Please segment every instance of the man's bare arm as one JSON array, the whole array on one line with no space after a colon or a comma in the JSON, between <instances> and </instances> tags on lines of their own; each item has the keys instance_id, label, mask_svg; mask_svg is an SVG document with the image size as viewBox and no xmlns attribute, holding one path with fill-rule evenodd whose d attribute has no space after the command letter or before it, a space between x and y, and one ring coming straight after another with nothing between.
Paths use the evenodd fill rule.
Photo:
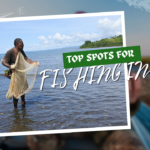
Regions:
<instances>
[{"instance_id":1,"label":"man's bare arm","mask_svg":"<svg viewBox=\"0 0 150 150\"><path fill-rule=\"evenodd\" d=\"M6 59L3 59L2 64L6 67L11 69L11 66L4 60Z\"/></svg>"},{"instance_id":2,"label":"man's bare arm","mask_svg":"<svg viewBox=\"0 0 150 150\"><path fill-rule=\"evenodd\" d=\"M33 63L37 63L37 61L32 61L31 59L27 58L26 57L26 61L31 64Z\"/></svg>"},{"instance_id":3,"label":"man's bare arm","mask_svg":"<svg viewBox=\"0 0 150 150\"><path fill-rule=\"evenodd\" d=\"M13 73L15 70L10 67L12 66L8 64L5 60L6 59L3 59L2 64L6 67L11 69Z\"/></svg>"},{"instance_id":4,"label":"man's bare arm","mask_svg":"<svg viewBox=\"0 0 150 150\"><path fill-rule=\"evenodd\" d=\"M32 64L33 63L37 63L38 65L39 66L40 66L39 62L30 60L29 58L24 59L29 63Z\"/></svg>"}]
</instances>

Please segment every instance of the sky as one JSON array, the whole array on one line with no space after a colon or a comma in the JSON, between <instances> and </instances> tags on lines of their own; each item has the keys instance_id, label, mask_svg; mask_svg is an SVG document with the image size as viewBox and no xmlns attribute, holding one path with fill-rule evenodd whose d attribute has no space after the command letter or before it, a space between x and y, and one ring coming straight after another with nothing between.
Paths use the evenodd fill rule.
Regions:
<instances>
[{"instance_id":1,"label":"sky","mask_svg":"<svg viewBox=\"0 0 150 150\"><path fill-rule=\"evenodd\" d=\"M0 17L13 17L34 16L48 15L69 14L73 14L78 11L83 11L88 13L103 12L120 11L124 11L125 13L125 18L126 38L127 46L141 45L141 50L142 56L145 56L150 55L149 46L150 48L150 28L149 30L150 24L150 1L148 0L85 0L78 0L74 1L66 0L61 1L59 0L42 0L44 1L38 0L31 0L33 1L28 0L24 1L16 0L0 0Z\"/></svg>"},{"instance_id":2,"label":"sky","mask_svg":"<svg viewBox=\"0 0 150 150\"><path fill-rule=\"evenodd\" d=\"M0 46L0 52L1 54L12 48L14 46L13 43L15 38L20 38L23 40L25 47L24 45L24 50L27 51L43 50L60 48L74 46L80 46L85 43L84 42L88 40L93 41L99 41L100 39L113 37L114 36L122 35L122 28L121 15L115 15L111 16L107 15L108 16L99 16L72 18L49 19L41 20L16 21L0 22L0 41L2 42Z\"/></svg>"}]
</instances>

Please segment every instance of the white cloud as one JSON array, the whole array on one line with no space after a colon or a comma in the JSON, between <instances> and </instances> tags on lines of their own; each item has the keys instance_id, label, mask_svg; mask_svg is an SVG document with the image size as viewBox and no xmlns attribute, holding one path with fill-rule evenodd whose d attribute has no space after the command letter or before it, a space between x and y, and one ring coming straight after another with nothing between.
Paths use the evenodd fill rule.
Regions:
<instances>
[{"instance_id":1,"label":"white cloud","mask_svg":"<svg viewBox=\"0 0 150 150\"><path fill-rule=\"evenodd\" d=\"M34 44L27 46L25 44L25 49L32 50L38 50L39 48L39 44Z\"/></svg>"},{"instance_id":2,"label":"white cloud","mask_svg":"<svg viewBox=\"0 0 150 150\"><path fill-rule=\"evenodd\" d=\"M76 33L71 33L70 35L74 41L79 42L80 41L84 42L83 41L89 40L93 41L102 39L101 38L101 35L97 33L90 33L92 34L86 33L78 32Z\"/></svg>"},{"instance_id":3,"label":"white cloud","mask_svg":"<svg viewBox=\"0 0 150 150\"><path fill-rule=\"evenodd\" d=\"M71 40L72 38L68 36L64 35L59 34L61 33L57 33L53 36L49 36L49 39L59 40L60 41L67 40Z\"/></svg>"},{"instance_id":4,"label":"white cloud","mask_svg":"<svg viewBox=\"0 0 150 150\"><path fill-rule=\"evenodd\" d=\"M40 36L37 38L41 40L42 44L48 44L49 42L44 36Z\"/></svg>"},{"instance_id":5,"label":"white cloud","mask_svg":"<svg viewBox=\"0 0 150 150\"><path fill-rule=\"evenodd\" d=\"M150 12L150 0L118 0L116 1L123 2L124 1L128 3L130 7L131 6L135 6L133 7L138 8L143 9L143 8L148 12Z\"/></svg>"},{"instance_id":6,"label":"white cloud","mask_svg":"<svg viewBox=\"0 0 150 150\"><path fill-rule=\"evenodd\" d=\"M36 47L39 47L36 49L49 49L60 48L70 46L79 46L83 44L86 40L95 41L101 40L103 38L109 38L109 37L117 35L122 34L121 27L121 19L119 19L115 21L110 20L107 18L102 19L104 20L98 20L97 25L98 29L96 33L94 31L93 33L73 32L68 35L63 34L59 33L55 33L54 35L49 35L48 38L44 36L38 36L39 41L40 39L40 44L37 46L33 45L34 49Z\"/></svg>"},{"instance_id":7,"label":"white cloud","mask_svg":"<svg viewBox=\"0 0 150 150\"><path fill-rule=\"evenodd\" d=\"M103 18L105 19L100 19L98 22L98 29L100 29L102 33L101 34L102 38L110 37L113 36L117 35L122 34L121 22L121 18L115 21L110 20L107 18Z\"/></svg>"},{"instance_id":8,"label":"white cloud","mask_svg":"<svg viewBox=\"0 0 150 150\"><path fill-rule=\"evenodd\" d=\"M92 34L79 32L73 33L73 32L69 34L71 35L63 35L59 33L57 33L53 35L49 35L48 37L49 41L43 36L39 36L38 39L40 39L42 43L46 44L50 46L58 46L64 44L62 45L74 46L83 44L86 40L89 40L94 41L99 40L101 39L101 35L96 33L90 33Z\"/></svg>"},{"instance_id":9,"label":"white cloud","mask_svg":"<svg viewBox=\"0 0 150 150\"><path fill-rule=\"evenodd\" d=\"M97 41L95 40L100 40L101 38L101 34L95 33L85 33L79 32L73 33L73 32L69 34L71 35L66 35L58 33L57 33L53 35L49 35L47 39L45 36L38 36L38 40L39 39L41 44L40 44L37 46L34 45L30 46L30 48L37 47L37 49L48 49L59 48L71 46L79 46L83 44L86 40Z\"/></svg>"}]
</instances>

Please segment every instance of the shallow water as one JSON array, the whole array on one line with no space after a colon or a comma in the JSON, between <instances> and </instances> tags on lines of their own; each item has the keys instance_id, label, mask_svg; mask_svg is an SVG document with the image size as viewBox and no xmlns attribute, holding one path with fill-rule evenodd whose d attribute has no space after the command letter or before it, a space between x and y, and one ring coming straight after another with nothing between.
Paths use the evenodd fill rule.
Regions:
<instances>
[{"instance_id":1,"label":"shallow water","mask_svg":"<svg viewBox=\"0 0 150 150\"><path fill-rule=\"evenodd\" d=\"M40 66L36 80L33 88L31 92L26 95L26 107L22 108L20 100L19 99L18 105L18 109L14 111L12 99L10 100L6 99L6 94L9 88L10 80L3 76L3 72L6 68L0 64L0 79L1 83L0 90L0 98L1 102L0 111L0 132L32 131L41 130L64 129L86 128L95 127L118 126L122 126L127 125L126 102L125 94L124 67L123 65L117 69L121 72L121 76L117 82L113 82L111 78L106 84L105 79L105 75L99 85L97 82L98 78L101 72L101 69L96 69L94 75L95 82L91 85L87 82L90 80L92 70L90 68L87 75L85 83L81 80L78 87L77 91L73 89L73 84L77 78L80 68L75 68L67 77L67 85L63 90L58 86L52 89L51 85L53 84L54 74L53 72L47 72L51 77L46 79L42 91L40 91L41 81L42 75L41 77L40 72L46 69L60 69L57 79L56 83L60 84L61 82L64 83L63 71L63 67L62 52L73 51L78 51L78 48L70 48L72 49L51 50L47 51L29 52L25 52L30 59L35 60L40 62ZM110 67L113 69L114 65L107 65L106 68ZM2 59L4 55L0 55L0 59ZM84 68L82 76L84 73L86 68Z\"/></svg>"}]
</instances>

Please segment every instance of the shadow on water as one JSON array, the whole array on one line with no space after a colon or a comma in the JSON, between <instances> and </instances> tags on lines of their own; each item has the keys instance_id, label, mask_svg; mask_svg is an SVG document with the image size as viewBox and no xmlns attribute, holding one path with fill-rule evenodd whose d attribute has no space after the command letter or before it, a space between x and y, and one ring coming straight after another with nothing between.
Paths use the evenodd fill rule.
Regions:
<instances>
[{"instance_id":1,"label":"shadow on water","mask_svg":"<svg viewBox=\"0 0 150 150\"><path fill-rule=\"evenodd\" d=\"M26 98L26 105L25 106L27 107L37 104L41 102L45 96L45 94L40 92L39 93L31 92L31 94L30 92L28 96L27 94L25 100Z\"/></svg>"},{"instance_id":2,"label":"shadow on water","mask_svg":"<svg viewBox=\"0 0 150 150\"><path fill-rule=\"evenodd\" d=\"M20 110L17 109L13 111L11 116L9 117L13 118L11 122L10 123L10 128L9 132L13 132L24 131L32 131L32 127L31 129L32 124L36 123L36 122L31 120L29 115L26 114L26 110L27 109L23 108Z\"/></svg>"}]
</instances>

